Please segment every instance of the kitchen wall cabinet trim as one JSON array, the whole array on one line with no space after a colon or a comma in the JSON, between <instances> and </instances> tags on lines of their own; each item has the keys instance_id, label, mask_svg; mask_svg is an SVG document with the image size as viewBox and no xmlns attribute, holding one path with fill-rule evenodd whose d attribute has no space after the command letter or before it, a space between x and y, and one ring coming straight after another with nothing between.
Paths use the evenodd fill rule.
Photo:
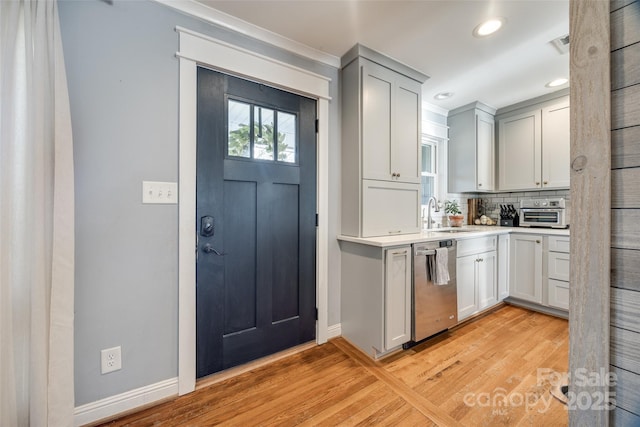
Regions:
<instances>
[{"instance_id":1,"label":"kitchen wall cabinet trim","mask_svg":"<svg viewBox=\"0 0 640 427\"><path fill-rule=\"evenodd\" d=\"M496 109L479 102L475 102L451 111L448 118L449 130L448 159L448 180L449 192L454 193L495 191L495 123L494 116Z\"/></svg>"},{"instance_id":2,"label":"kitchen wall cabinet trim","mask_svg":"<svg viewBox=\"0 0 640 427\"><path fill-rule=\"evenodd\" d=\"M358 237L384 236L393 233L404 234L418 232L420 228L420 187L421 94L421 84L428 77L362 45L357 45L343 57L342 84L342 234Z\"/></svg>"}]
</instances>

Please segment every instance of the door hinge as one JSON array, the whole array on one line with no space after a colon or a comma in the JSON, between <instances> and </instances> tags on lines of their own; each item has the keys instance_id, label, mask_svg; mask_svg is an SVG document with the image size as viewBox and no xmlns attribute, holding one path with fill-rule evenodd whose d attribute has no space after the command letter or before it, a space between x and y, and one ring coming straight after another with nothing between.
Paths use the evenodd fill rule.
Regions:
<instances>
[{"instance_id":1,"label":"door hinge","mask_svg":"<svg viewBox=\"0 0 640 427\"><path fill-rule=\"evenodd\" d=\"M319 223L319 216L316 212L315 217L315 226L318 227Z\"/></svg>"},{"instance_id":2,"label":"door hinge","mask_svg":"<svg viewBox=\"0 0 640 427\"><path fill-rule=\"evenodd\" d=\"M319 119L316 119L315 122L315 132L318 133L319 131Z\"/></svg>"}]
</instances>

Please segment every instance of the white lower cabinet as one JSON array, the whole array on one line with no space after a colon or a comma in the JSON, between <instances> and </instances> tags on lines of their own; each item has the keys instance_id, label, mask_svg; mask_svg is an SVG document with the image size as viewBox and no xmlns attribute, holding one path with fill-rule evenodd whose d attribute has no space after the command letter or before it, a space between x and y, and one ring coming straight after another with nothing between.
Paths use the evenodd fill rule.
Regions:
<instances>
[{"instance_id":1,"label":"white lower cabinet","mask_svg":"<svg viewBox=\"0 0 640 427\"><path fill-rule=\"evenodd\" d=\"M479 297L479 310L482 310L496 304L498 301L497 288L497 255L496 250L479 254L479 257L477 265L477 281Z\"/></svg>"},{"instance_id":2,"label":"white lower cabinet","mask_svg":"<svg viewBox=\"0 0 640 427\"><path fill-rule=\"evenodd\" d=\"M412 262L410 245L386 248L382 248L369 245L340 241L342 266L341 273L341 328L343 337L374 358L380 357L398 348L403 344L411 340L411 306Z\"/></svg>"},{"instance_id":3,"label":"white lower cabinet","mask_svg":"<svg viewBox=\"0 0 640 427\"><path fill-rule=\"evenodd\" d=\"M550 236L548 243L548 251L547 258L548 264L547 273L547 287L548 295L547 302L550 307L566 310L569 310L569 299L570 261L569 248L570 240L568 236Z\"/></svg>"},{"instance_id":4,"label":"white lower cabinet","mask_svg":"<svg viewBox=\"0 0 640 427\"><path fill-rule=\"evenodd\" d=\"M386 250L385 254L385 346L387 350L403 344L409 341L411 337L411 286L412 280L411 247L408 246Z\"/></svg>"},{"instance_id":5,"label":"white lower cabinet","mask_svg":"<svg viewBox=\"0 0 640 427\"><path fill-rule=\"evenodd\" d=\"M498 235L498 300L501 301L509 296L509 263L510 255L509 251L510 239L510 234Z\"/></svg>"},{"instance_id":6,"label":"white lower cabinet","mask_svg":"<svg viewBox=\"0 0 640 427\"><path fill-rule=\"evenodd\" d=\"M552 279L548 279L548 305L551 307L557 308L565 310L569 310L569 282L560 281Z\"/></svg>"},{"instance_id":7,"label":"white lower cabinet","mask_svg":"<svg viewBox=\"0 0 640 427\"><path fill-rule=\"evenodd\" d=\"M509 235L510 247L508 265L508 295L513 298L534 303L540 306L563 310L569 310L569 273L570 259L569 250L570 236L547 236L532 234L513 234ZM504 274L501 268L499 274Z\"/></svg>"},{"instance_id":8,"label":"white lower cabinet","mask_svg":"<svg viewBox=\"0 0 640 427\"><path fill-rule=\"evenodd\" d=\"M476 313L497 303L497 267L496 236L492 236L475 239L459 240L457 250L458 256L456 264L458 309L458 321L462 320Z\"/></svg>"},{"instance_id":9,"label":"white lower cabinet","mask_svg":"<svg viewBox=\"0 0 640 427\"><path fill-rule=\"evenodd\" d=\"M509 281L509 296L538 304L542 304L542 283L543 235L519 234L512 234L510 238L510 258Z\"/></svg>"},{"instance_id":10,"label":"white lower cabinet","mask_svg":"<svg viewBox=\"0 0 640 427\"><path fill-rule=\"evenodd\" d=\"M458 319L459 321L475 313L479 310L478 295L476 287L476 257L472 255L457 258L456 268L457 280L457 291Z\"/></svg>"}]
</instances>

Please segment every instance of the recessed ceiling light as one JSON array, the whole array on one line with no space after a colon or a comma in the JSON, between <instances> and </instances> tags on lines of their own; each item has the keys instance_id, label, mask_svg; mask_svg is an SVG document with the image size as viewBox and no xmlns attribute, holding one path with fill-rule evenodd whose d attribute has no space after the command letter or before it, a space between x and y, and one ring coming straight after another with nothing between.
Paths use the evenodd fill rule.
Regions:
<instances>
[{"instance_id":1,"label":"recessed ceiling light","mask_svg":"<svg viewBox=\"0 0 640 427\"><path fill-rule=\"evenodd\" d=\"M439 100L444 100L449 98L453 96L454 94L451 92L441 92L443 93L439 93L434 96L434 99Z\"/></svg>"},{"instance_id":2,"label":"recessed ceiling light","mask_svg":"<svg viewBox=\"0 0 640 427\"><path fill-rule=\"evenodd\" d=\"M497 17L496 18L492 18L480 24L474 28L473 33L474 37L483 37L488 36L498 31L506 22L505 18Z\"/></svg>"},{"instance_id":3,"label":"recessed ceiling light","mask_svg":"<svg viewBox=\"0 0 640 427\"><path fill-rule=\"evenodd\" d=\"M567 78L558 78L546 84L545 86L551 88L560 86L565 84L569 81L568 80Z\"/></svg>"}]
</instances>

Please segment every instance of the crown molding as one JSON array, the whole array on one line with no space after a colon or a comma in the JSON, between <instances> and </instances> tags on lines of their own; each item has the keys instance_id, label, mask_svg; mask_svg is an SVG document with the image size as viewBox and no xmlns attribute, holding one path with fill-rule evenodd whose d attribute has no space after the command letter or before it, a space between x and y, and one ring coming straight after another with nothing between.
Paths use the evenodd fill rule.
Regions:
<instances>
[{"instance_id":1,"label":"crown molding","mask_svg":"<svg viewBox=\"0 0 640 427\"><path fill-rule=\"evenodd\" d=\"M422 104L422 109L425 110L447 117L450 111L443 108L427 102L423 101Z\"/></svg>"},{"instance_id":2,"label":"crown molding","mask_svg":"<svg viewBox=\"0 0 640 427\"><path fill-rule=\"evenodd\" d=\"M201 3L194 0L153 0L156 2L190 16L198 18L204 21L250 37L283 49L301 56L336 68L340 68L340 58L321 51L250 23Z\"/></svg>"}]
</instances>

